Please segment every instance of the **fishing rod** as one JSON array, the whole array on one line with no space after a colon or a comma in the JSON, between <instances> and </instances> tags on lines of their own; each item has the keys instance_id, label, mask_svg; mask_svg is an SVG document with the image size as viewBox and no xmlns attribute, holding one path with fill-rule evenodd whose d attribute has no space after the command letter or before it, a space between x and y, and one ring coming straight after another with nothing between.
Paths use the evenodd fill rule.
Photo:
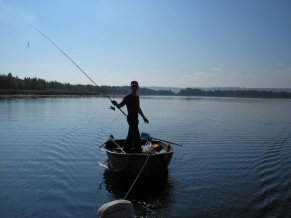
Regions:
<instances>
[{"instance_id":1,"label":"fishing rod","mask_svg":"<svg viewBox=\"0 0 291 218\"><path fill-rule=\"evenodd\" d=\"M28 25L43 36L49 41L60 51L77 67L95 86L111 101L113 100L97 85L83 70L68 56L59 46L58 46L50 39L43 33L33 26L32 25ZM117 108L123 113L126 117L126 115L122 109L121 108Z\"/></svg>"}]
</instances>

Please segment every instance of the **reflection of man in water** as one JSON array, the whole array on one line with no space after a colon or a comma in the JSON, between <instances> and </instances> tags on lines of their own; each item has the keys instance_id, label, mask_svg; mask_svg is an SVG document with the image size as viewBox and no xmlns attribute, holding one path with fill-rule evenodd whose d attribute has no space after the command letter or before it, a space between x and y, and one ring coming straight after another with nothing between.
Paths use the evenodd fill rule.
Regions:
<instances>
[{"instance_id":1,"label":"reflection of man in water","mask_svg":"<svg viewBox=\"0 0 291 218\"><path fill-rule=\"evenodd\" d=\"M139 86L137 81L132 81L131 84L131 92L124 97L120 104L119 105L116 101L112 101L112 104L120 108L126 105L128 112L127 119L129 126L128 133L124 147L124 151L128 153L130 153L132 145L133 147L134 145L134 152L138 154L141 150L141 140L139 131L138 126L139 121L138 119L138 115L139 113L142 117L145 123L149 123L148 119L145 117L140 107L139 97L137 94L137 90Z\"/></svg>"}]
</instances>

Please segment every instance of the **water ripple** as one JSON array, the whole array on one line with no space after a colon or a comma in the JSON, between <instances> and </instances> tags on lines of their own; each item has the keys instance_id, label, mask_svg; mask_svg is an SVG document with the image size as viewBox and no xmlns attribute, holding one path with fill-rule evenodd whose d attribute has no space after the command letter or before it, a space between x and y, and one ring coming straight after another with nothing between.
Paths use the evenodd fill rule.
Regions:
<instances>
[{"instance_id":1,"label":"water ripple","mask_svg":"<svg viewBox=\"0 0 291 218\"><path fill-rule=\"evenodd\" d=\"M278 135L273 138L269 138L266 142L262 148L263 148L261 164L257 166L257 170L259 174L260 178L260 186L255 201L254 199L255 204L258 209L256 215L263 216L284 216L290 212L291 207L288 209L286 209L287 202L290 200L291 191L290 193L290 175L289 173L291 169L290 158L287 158L288 154L285 150L290 150L290 136L291 126L289 123Z\"/></svg>"},{"instance_id":2,"label":"water ripple","mask_svg":"<svg viewBox=\"0 0 291 218\"><path fill-rule=\"evenodd\" d=\"M291 138L290 103L285 101L241 99L183 98L143 97L142 102L143 111L150 120L149 126L140 121L140 132L148 132L152 136L183 144L183 146L174 146L175 152L169 167L169 176L162 186L155 186L144 187L142 181L129 196L136 209L138 217L211 217L290 217L291 187ZM1 135L0 140L0 200L2 204L0 210L0 217L95 217L97 208L104 203L124 196L132 182L120 178L108 170L106 154L98 148L112 133L117 138L125 138L128 128L125 117L117 111L108 110L108 99L98 98L78 98L52 99L42 99L5 101L0 102Z\"/></svg>"}]
</instances>

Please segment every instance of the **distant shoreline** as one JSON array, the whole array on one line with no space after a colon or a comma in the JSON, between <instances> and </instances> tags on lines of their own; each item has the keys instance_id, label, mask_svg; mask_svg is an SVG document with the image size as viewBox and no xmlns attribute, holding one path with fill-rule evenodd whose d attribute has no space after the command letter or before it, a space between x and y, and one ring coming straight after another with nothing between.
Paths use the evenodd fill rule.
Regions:
<instances>
[{"instance_id":1,"label":"distant shoreline","mask_svg":"<svg viewBox=\"0 0 291 218\"><path fill-rule=\"evenodd\" d=\"M72 85L68 83L62 83L55 81L48 82L43 79L33 78L27 78L21 79L17 77L13 77L11 73L7 75L0 75L0 95L36 95L43 96L41 95L80 96L103 96L103 94L114 96L115 95L126 95L130 90L130 86L105 86L81 85L82 84ZM268 98L291 99L291 93L288 88L284 90L268 88L270 89L255 89L230 87L228 88L188 88L177 90L176 88L170 89L172 88L167 89L159 87L151 87L154 89L150 89L145 87L140 87L138 92L140 96L189 96L227 97L250 98Z\"/></svg>"},{"instance_id":2,"label":"distant shoreline","mask_svg":"<svg viewBox=\"0 0 291 218\"><path fill-rule=\"evenodd\" d=\"M104 95L98 93L90 92L79 92L59 90L26 90L0 89L0 99L10 99L33 98L57 98L90 97L104 97ZM187 94L183 95L176 94L174 95L167 95L145 94L138 94L141 96L166 96L187 97L212 97L237 98L270 99L291 99L291 93L277 92L255 91L257 95L253 95L244 91L240 91L240 95L236 95L238 91L221 91L223 92L207 95L205 91L204 95ZM124 96L124 94L118 93L112 94L114 93L109 93L108 96ZM263 93L268 94L270 95L263 95Z\"/></svg>"}]
</instances>

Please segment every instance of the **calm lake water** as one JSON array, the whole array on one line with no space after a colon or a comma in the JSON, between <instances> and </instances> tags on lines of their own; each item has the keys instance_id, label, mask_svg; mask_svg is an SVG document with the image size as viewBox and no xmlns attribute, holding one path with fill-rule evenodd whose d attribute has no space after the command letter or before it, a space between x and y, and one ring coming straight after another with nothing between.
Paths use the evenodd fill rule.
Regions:
<instances>
[{"instance_id":1,"label":"calm lake water","mask_svg":"<svg viewBox=\"0 0 291 218\"><path fill-rule=\"evenodd\" d=\"M127 199L133 202L137 217L291 217L291 100L269 99L171 97L141 97L141 106L150 123L147 125L140 121L140 132L146 132L155 137L183 144L182 148L174 145L175 152L169 167L169 175L163 186L159 184L146 185L140 181L130 192ZM112 134L117 138L124 138L127 133L127 123L124 115L118 111L109 110L110 102L107 98L89 97L68 97L60 98L49 97L45 98L20 98L0 100L0 217L96 217L96 210L103 204L113 200L124 198L131 184L108 170L106 154L98 147ZM112 99L120 101L120 96Z\"/></svg>"}]
</instances>

